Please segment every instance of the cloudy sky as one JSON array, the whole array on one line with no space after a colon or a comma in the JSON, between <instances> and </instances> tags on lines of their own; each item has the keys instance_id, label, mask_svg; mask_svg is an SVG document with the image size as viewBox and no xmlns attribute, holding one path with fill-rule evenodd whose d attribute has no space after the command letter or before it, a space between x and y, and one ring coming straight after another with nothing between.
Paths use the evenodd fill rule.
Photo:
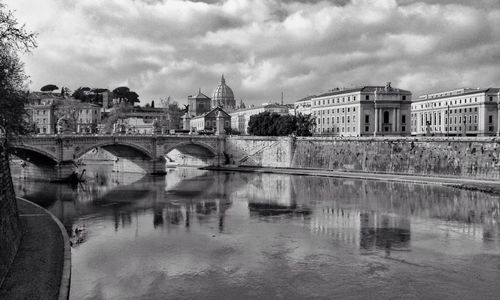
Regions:
<instances>
[{"instance_id":1,"label":"cloudy sky","mask_svg":"<svg viewBox=\"0 0 500 300\"><path fill-rule=\"evenodd\" d=\"M305 96L324 92L335 87L349 87L363 85L382 85L389 80L395 86L413 91L414 95L451 88L500 86L500 0L338 0L334 1L276 0L230 0L220 1L142 0L4 0L8 7L16 10L16 16L32 30L39 33L38 48L25 58L26 69L32 80L31 89L35 91L48 82L74 89L80 86L112 88L125 85L136 91L144 102L169 96L181 102L200 88L210 97L223 72L236 97L253 104L279 100L283 90L286 102L292 102Z\"/></svg>"}]
</instances>

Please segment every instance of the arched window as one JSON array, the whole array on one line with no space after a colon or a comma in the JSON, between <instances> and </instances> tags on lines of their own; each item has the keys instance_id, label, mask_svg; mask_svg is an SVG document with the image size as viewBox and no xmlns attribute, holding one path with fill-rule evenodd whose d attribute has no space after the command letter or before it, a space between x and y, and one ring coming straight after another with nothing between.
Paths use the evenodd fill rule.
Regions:
<instances>
[{"instance_id":1,"label":"arched window","mask_svg":"<svg viewBox=\"0 0 500 300\"><path fill-rule=\"evenodd\" d=\"M389 122L389 111L384 111L383 118L383 122L386 124L390 123Z\"/></svg>"}]
</instances>

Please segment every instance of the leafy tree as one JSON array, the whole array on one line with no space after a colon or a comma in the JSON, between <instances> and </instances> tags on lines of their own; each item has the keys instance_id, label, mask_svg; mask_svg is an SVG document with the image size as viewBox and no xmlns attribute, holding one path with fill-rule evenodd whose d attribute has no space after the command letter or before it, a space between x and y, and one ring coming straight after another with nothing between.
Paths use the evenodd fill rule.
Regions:
<instances>
[{"instance_id":1,"label":"leafy tree","mask_svg":"<svg viewBox=\"0 0 500 300\"><path fill-rule=\"evenodd\" d=\"M311 115L313 114L303 114L299 113L297 117L297 126L296 135L299 136L312 136L312 131L313 133L315 126L316 128L316 119Z\"/></svg>"},{"instance_id":2,"label":"leafy tree","mask_svg":"<svg viewBox=\"0 0 500 300\"><path fill-rule=\"evenodd\" d=\"M24 66L19 57L19 52L28 52L36 46L35 38L37 34L29 32L25 29L25 25L20 25L12 13L4 4L0 2L0 101L0 123L6 130L8 136L11 137L21 134L26 134L30 132L30 128L28 120L28 116L24 108L27 97L27 93L23 91L27 78L24 72Z\"/></svg>"},{"instance_id":3,"label":"leafy tree","mask_svg":"<svg viewBox=\"0 0 500 300\"><path fill-rule=\"evenodd\" d=\"M114 97L120 100L120 102L127 102L133 105L134 104L140 102L139 97L139 96L136 92L132 91L127 87L118 87L113 90Z\"/></svg>"},{"instance_id":4,"label":"leafy tree","mask_svg":"<svg viewBox=\"0 0 500 300\"><path fill-rule=\"evenodd\" d=\"M88 87L79 87L72 93L72 97L76 99L80 100L84 102L87 100L87 94L91 89Z\"/></svg>"},{"instance_id":5,"label":"leafy tree","mask_svg":"<svg viewBox=\"0 0 500 300\"><path fill-rule=\"evenodd\" d=\"M259 114L251 116L248 126L248 130L249 134L263 136L285 136L293 134L300 136L310 136L315 125L314 119L309 115L301 115L297 116L287 115L280 115L276 113L264 112Z\"/></svg>"},{"instance_id":6,"label":"leafy tree","mask_svg":"<svg viewBox=\"0 0 500 300\"><path fill-rule=\"evenodd\" d=\"M56 120L58 120L63 117L67 119L70 127L74 131L76 131L77 127L78 120L80 113L79 105L81 101L69 99L67 100L62 100L55 102L54 113Z\"/></svg>"},{"instance_id":7,"label":"leafy tree","mask_svg":"<svg viewBox=\"0 0 500 300\"><path fill-rule=\"evenodd\" d=\"M61 90L61 96L64 97L69 96L71 94L71 90L70 89L66 87L62 87Z\"/></svg>"},{"instance_id":8,"label":"leafy tree","mask_svg":"<svg viewBox=\"0 0 500 300\"><path fill-rule=\"evenodd\" d=\"M42 92L52 92L59 89L56 85L52 84L49 84L44 86L40 89Z\"/></svg>"}]
</instances>

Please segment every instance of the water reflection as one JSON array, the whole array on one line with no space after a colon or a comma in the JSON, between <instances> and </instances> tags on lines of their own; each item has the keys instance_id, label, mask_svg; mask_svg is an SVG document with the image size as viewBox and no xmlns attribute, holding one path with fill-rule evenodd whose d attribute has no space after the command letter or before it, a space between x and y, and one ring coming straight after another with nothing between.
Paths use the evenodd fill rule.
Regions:
<instances>
[{"instance_id":1,"label":"water reflection","mask_svg":"<svg viewBox=\"0 0 500 300\"><path fill-rule=\"evenodd\" d=\"M387 275L396 287L399 276L418 273L414 266L437 266L455 275L476 264L474 257L498 252L500 248L499 198L487 194L436 186L266 174L239 174L228 172L212 172L188 168L171 170L165 177L140 176L136 174L112 173L107 165L87 166L88 181L75 187L33 182L21 178L15 181L16 193L48 208L62 220L71 236L74 260L73 298L88 298L101 293L108 298L126 296L163 298L192 285L200 287L185 294L187 298L202 296L201 287L208 288L207 295L216 298L221 295L207 287L208 283L239 291L236 295L256 296L263 295L297 298L300 293L289 286L276 295L277 278L293 283L293 274L306 274L311 267L319 282L303 282L305 295L330 296L331 288L325 283L339 280L338 269L350 275L349 279L361 286L383 284L378 281L365 283L360 280L366 279L357 266L370 269L366 274L378 274L392 262L406 265L395 268L404 275ZM129 284L135 279L136 289L118 288L122 283L107 279L97 286L93 278L98 274L115 274L120 269L122 273L121 278ZM145 264L139 268L144 277L152 276L151 281L160 281L149 295L150 283L137 284L135 260ZM499 257L485 259L480 265L488 270L487 280L478 285L489 283L491 274L500 276L500 270L491 267ZM262 286L264 295L251 290L252 285ZM122 251L129 259L109 254ZM391 261L383 261L384 268L378 267L380 257ZM274 283L266 289L266 281ZM394 291L388 294L402 296Z\"/></svg>"}]
</instances>

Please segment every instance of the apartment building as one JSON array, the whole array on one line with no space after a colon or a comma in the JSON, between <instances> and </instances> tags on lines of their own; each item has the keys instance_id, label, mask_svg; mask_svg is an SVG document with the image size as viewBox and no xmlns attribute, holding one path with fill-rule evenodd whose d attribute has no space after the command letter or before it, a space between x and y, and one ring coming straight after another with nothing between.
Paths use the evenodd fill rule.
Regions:
<instances>
[{"instance_id":1,"label":"apartment building","mask_svg":"<svg viewBox=\"0 0 500 300\"><path fill-rule=\"evenodd\" d=\"M413 135L417 135L467 136L488 136L497 135L499 131L498 107L500 98L500 88L486 88L482 89L466 88L459 89L423 95L412 103L412 120L411 131Z\"/></svg>"},{"instance_id":2,"label":"apartment building","mask_svg":"<svg viewBox=\"0 0 500 300\"><path fill-rule=\"evenodd\" d=\"M310 111L316 119L316 125L315 134L320 135L343 136L383 136L392 135L405 136L411 134L411 99L412 95L410 91L400 89L392 87L390 81L384 86L367 86L349 89L335 89L327 93L311 98L311 106Z\"/></svg>"}]
</instances>

